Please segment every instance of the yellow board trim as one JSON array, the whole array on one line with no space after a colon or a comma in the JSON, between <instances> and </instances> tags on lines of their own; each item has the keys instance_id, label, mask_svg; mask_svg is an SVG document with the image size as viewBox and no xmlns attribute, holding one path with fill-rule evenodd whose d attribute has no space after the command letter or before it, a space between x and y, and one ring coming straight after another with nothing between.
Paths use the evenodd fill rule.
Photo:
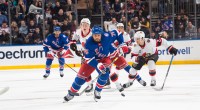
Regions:
<instances>
[{"instance_id":1,"label":"yellow board trim","mask_svg":"<svg viewBox=\"0 0 200 110\"><path fill-rule=\"evenodd\" d=\"M0 66L0 70L9 70L24 69L44 69L45 67L45 65L19 65L15 66ZM184 64L200 64L200 60L188 60L186 61L174 61L171 63L177 65L181 64L179 65ZM159 61L155 64L160 65L168 65L169 63L169 61ZM80 64L69 64L67 65L69 66L65 65L65 68L70 68L67 66L74 67L79 67L82 65ZM58 68L59 66L58 64L54 64L53 63L52 68ZM132 65L132 62L128 62L129 65Z\"/></svg>"}]
</instances>

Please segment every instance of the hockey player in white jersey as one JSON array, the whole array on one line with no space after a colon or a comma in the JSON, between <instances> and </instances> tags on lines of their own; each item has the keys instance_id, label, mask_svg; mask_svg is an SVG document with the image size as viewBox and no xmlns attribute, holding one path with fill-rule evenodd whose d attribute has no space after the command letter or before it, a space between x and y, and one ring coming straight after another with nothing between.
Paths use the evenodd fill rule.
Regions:
<instances>
[{"instance_id":1,"label":"hockey player in white jersey","mask_svg":"<svg viewBox=\"0 0 200 110\"><path fill-rule=\"evenodd\" d=\"M75 52L77 56L81 57L84 55L82 55L82 51L83 51L85 47L85 43L87 39L91 36L92 36L92 34L90 26L91 23L89 19L87 18L83 18L80 23L80 29L77 29L74 34L72 38L72 41L70 43L70 49L74 51ZM86 81L89 85L89 88L84 92L88 92L92 91L93 87L93 84L90 83L91 79L91 75ZM78 49L76 44L79 40L81 44L82 45L80 49ZM82 61L82 63L84 59L82 57Z\"/></svg>"},{"instance_id":2,"label":"hockey player in white jersey","mask_svg":"<svg viewBox=\"0 0 200 110\"><path fill-rule=\"evenodd\" d=\"M150 86L155 86L156 84L156 77L155 79L156 71L156 63L159 57L157 48L158 46L162 46L166 48L169 53L172 54L176 55L178 50L171 45L169 43L166 39L162 38L161 37L157 39L153 39L145 38L145 35L143 31L137 31L134 36L135 43L133 44L132 53L131 53L135 58L134 62L136 62L131 66L134 68L134 72L137 73L138 69L139 71L146 62L147 65L149 70L149 74L151 77L151 81ZM129 83L124 84L123 87L126 88L130 86L133 80L134 79L131 79L127 82ZM167 37L167 34L166 35Z\"/></svg>"}]
</instances>

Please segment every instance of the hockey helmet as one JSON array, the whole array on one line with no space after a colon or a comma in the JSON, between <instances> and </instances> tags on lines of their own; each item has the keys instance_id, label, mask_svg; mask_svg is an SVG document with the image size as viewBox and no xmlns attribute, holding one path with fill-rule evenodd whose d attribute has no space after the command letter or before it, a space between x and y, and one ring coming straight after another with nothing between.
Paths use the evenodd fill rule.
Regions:
<instances>
[{"instance_id":1,"label":"hockey helmet","mask_svg":"<svg viewBox=\"0 0 200 110\"><path fill-rule=\"evenodd\" d=\"M123 23L119 23L118 22L117 27L124 27Z\"/></svg>"},{"instance_id":2,"label":"hockey helmet","mask_svg":"<svg viewBox=\"0 0 200 110\"><path fill-rule=\"evenodd\" d=\"M93 26L92 30L92 34L101 34L102 32L102 28L98 26Z\"/></svg>"},{"instance_id":3,"label":"hockey helmet","mask_svg":"<svg viewBox=\"0 0 200 110\"><path fill-rule=\"evenodd\" d=\"M145 35L143 31L137 31L134 35L134 41L136 41L138 39L144 39L145 37Z\"/></svg>"},{"instance_id":4,"label":"hockey helmet","mask_svg":"<svg viewBox=\"0 0 200 110\"><path fill-rule=\"evenodd\" d=\"M89 19L87 18L83 18L80 23L83 24L81 23L86 23L90 25L91 23Z\"/></svg>"},{"instance_id":5,"label":"hockey helmet","mask_svg":"<svg viewBox=\"0 0 200 110\"><path fill-rule=\"evenodd\" d=\"M57 31L61 31L61 28L59 26L55 26L57 27L54 27L54 32Z\"/></svg>"}]
</instances>

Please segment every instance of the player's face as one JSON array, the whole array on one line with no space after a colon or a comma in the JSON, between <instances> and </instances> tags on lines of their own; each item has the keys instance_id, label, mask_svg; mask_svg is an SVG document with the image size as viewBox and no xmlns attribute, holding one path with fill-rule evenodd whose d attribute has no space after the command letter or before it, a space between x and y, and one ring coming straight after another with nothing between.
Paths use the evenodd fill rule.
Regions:
<instances>
[{"instance_id":1,"label":"player's face","mask_svg":"<svg viewBox=\"0 0 200 110\"><path fill-rule=\"evenodd\" d=\"M54 31L55 37L59 37L59 36L61 32L62 31Z\"/></svg>"},{"instance_id":2,"label":"player's face","mask_svg":"<svg viewBox=\"0 0 200 110\"><path fill-rule=\"evenodd\" d=\"M138 38L136 39L136 43L140 45L144 45L144 39Z\"/></svg>"},{"instance_id":3,"label":"player's face","mask_svg":"<svg viewBox=\"0 0 200 110\"><path fill-rule=\"evenodd\" d=\"M101 40L101 34L94 34L92 35L95 42L99 43Z\"/></svg>"},{"instance_id":4,"label":"player's face","mask_svg":"<svg viewBox=\"0 0 200 110\"><path fill-rule=\"evenodd\" d=\"M80 27L83 32L88 32L90 28L90 25L87 23L83 22L83 24L82 22Z\"/></svg>"},{"instance_id":5,"label":"player's face","mask_svg":"<svg viewBox=\"0 0 200 110\"><path fill-rule=\"evenodd\" d=\"M124 27L122 26L118 26L117 28L120 32L124 32Z\"/></svg>"}]
</instances>

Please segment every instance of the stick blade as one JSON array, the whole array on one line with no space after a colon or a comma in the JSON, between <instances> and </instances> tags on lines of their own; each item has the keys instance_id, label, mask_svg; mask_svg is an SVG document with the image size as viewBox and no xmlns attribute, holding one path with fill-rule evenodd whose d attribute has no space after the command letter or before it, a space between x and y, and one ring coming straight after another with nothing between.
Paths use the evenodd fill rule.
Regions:
<instances>
[{"instance_id":1,"label":"stick blade","mask_svg":"<svg viewBox=\"0 0 200 110\"><path fill-rule=\"evenodd\" d=\"M161 88L152 88L157 91L162 91L163 90L162 86Z\"/></svg>"},{"instance_id":2,"label":"stick blade","mask_svg":"<svg viewBox=\"0 0 200 110\"><path fill-rule=\"evenodd\" d=\"M9 90L9 87L6 87L1 90L0 91L0 95L4 94L5 93Z\"/></svg>"}]
</instances>

